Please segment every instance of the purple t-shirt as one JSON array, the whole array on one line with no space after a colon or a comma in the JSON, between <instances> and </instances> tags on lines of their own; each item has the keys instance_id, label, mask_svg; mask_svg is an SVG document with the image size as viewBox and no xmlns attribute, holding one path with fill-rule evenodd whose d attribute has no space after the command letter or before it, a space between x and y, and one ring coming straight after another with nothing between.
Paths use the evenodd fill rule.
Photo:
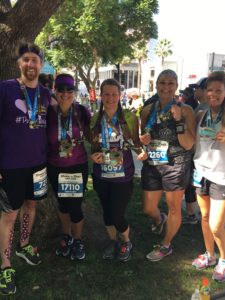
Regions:
<instances>
[{"instance_id":1,"label":"purple t-shirt","mask_svg":"<svg viewBox=\"0 0 225 300\"><path fill-rule=\"evenodd\" d=\"M48 162L54 166L63 167L76 165L81 164L87 162L87 154L83 143L78 144L74 147L72 152L72 156L68 157L60 157L59 154L58 128L58 115L56 107L50 106L48 111L47 124L48 149ZM85 107L78 104L75 104L74 106L77 113L77 117L79 118L81 127L84 133L87 131L90 121L90 113ZM80 140L81 138L79 126L76 120L76 116L73 114L72 121L72 128L73 138L76 140ZM85 119L83 113L86 117L86 121Z\"/></svg>"},{"instance_id":2,"label":"purple t-shirt","mask_svg":"<svg viewBox=\"0 0 225 300\"><path fill-rule=\"evenodd\" d=\"M46 147L47 143L46 134L46 128L40 127L33 129L29 129L29 119L25 102L24 97L17 80L13 79L13 80L4 81L0 83L0 169L11 169L31 167L46 163ZM46 124L46 118L47 108L50 102L50 94L47 88L40 86L41 115L40 118L42 125ZM36 88L26 88L32 104L35 97Z\"/></svg>"}]
</instances>

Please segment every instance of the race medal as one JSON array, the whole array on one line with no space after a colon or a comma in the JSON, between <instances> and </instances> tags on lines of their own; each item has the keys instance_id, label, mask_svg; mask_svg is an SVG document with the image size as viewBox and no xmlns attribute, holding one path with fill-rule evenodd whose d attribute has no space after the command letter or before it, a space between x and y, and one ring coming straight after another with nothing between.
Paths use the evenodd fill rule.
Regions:
<instances>
[{"instance_id":1,"label":"race medal","mask_svg":"<svg viewBox=\"0 0 225 300\"><path fill-rule=\"evenodd\" d=\"M212 128L208 127L200 127L199 132L200 139L203 141L207 141L210 140L215 139L216 132L217 131Z\"/></svg>"},{"instance_id":2,"label":"race medal","mask_svg":"<svg viewBox=\"0 0 225 300\"><path fill-rule=\"evenodd\" d=\"M110 153L110 164L114 166L119 166L123 165L123 155L122 151L117 151L119 150L113 151L113 149Z\"/></svg>"},{"instance_id":3,"label":"race medal","mask_svg":"<svg viewBox=\"0 0 225 300\"><path fill-rule=\"evenodd\" d=\"M110 158L110 153L108 150L107 152L103 152L103 160L104 164L110 164L111 163Z\"/></svg>"},{"instance_id":4,"label":"race medal","mask_svg":"<svg viewBox=\"0 0 225 300\"><path fill-rule=\"evenodd\" d=\"M59 151L59 156L62 157L71 157L72 155L73 147L73 143L70 141L66 140L62 140L61 142L60 140Z\"/></svg>"},{"instance_id":5,"label":"race medal","mask_svg":"<svg viewBox=\"0 0 225 300\"><path fill-rule=\"evenodd\" d=\"M34 173L33 176L33 181L34 193L34 197L37 198L45 196L47 192L47 172L45 167L44 169L43 169L39 171Z\"/></svg>"},{"instance_id":6,"label":"race medal","mask_svg":"<svg viewBox=\"0 0 225 300\"><path fill-rule=\"evenodd\" d=\"M158 165L167 164L168 162L168 153L167 155L168 147L168 142L166 141L156 140L152 140L148 146L148 150L147 148L148 154L148 163L151 165Z\"/></svg>"},{"instance_id":7,"label":"race medal","mask_svg":"<svg viewBox=\"0 0 225 300\"><path fill-rule=\"evenodd\" d=\"M30 119L29 123L29 127L30 129L34 129L38 128L38 124L37 121L31 121Z\"/></svg>"},{"instance_id":8,"label":"race medal","mask_svg":"<svg viewBox=\"0 0 225 300\"><path fill-rule=\"evenodd\" d=\"M101 164L101 177L104 178L118 178L123 177L125 176L124 167L123 165L114 166L111 164Z\"/></svg>"},{"instance_id":9,"label":"race medal","mask_svg":"<svg viewBox=\"0 0 225 300\"><path fill-rule=\"evenodd\" d=\"M82 173L71 173L73 174L67 173L60 173L58 176L58 197L70 198L75 197L83 197L83 180Z\"/></svg>"}]
</instances>

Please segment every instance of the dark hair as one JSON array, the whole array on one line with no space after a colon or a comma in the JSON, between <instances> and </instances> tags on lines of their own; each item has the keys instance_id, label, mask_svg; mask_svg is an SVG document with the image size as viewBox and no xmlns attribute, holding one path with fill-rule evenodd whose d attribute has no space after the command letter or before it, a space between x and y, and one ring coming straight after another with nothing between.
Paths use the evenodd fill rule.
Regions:
<instances>
[{"instance_id":1,"label":"dark hair","mask_svg":"<svg viewBox=\"0 0 225 300\"><path fill-rule=\"evenodd\" d=\"M161 76L169 76L175 79L178 84L178 77L175 71L174 71L170 69L165 69L167 70L164 70L158 75L156 83L158 83L159 79L160 81Z\"/></svg>"},{"instance_id":2,"label":"dark hair","mask_svg":"<svg viewBox=\"0 0 225 300\"><path fill-rule=\"evenodd\" d=\"M102 96L104 86L109 85L116 86L118 88L119 94L121 91L121 87L118 81L112 78L110 78L105 80L104 80L101 85L100 88L100 93Z\"/></svg>"},{"instance_id":3,"label":"dark hair","mask_svg":"<svg viewBox=\"0 0 225 300\"><path fill-rule=\"evenodd\" d=\"M38 78L39 83L43 85L43 86L48 88L51 89L53 88L53 84L54 80L53 75L49 74L41 73L39 76L39 80Z\"/></svg>"},{"instance_id":4,"label":"dark hair","mask_svg":"<svg viewBox=\"0 0 225 300\"><path fill-rule=\"evenodd\" d=\"M30 52L34 53L39 56L42 61L44 60L44 56L43 52L39 47L38 45L30 43L23 43L25 44L21 44L18 49L18 59L24 54L28 52Z\"/></svg>"},{"instance_id":5,"label":"dark hair","mask_svg":"<svg viewBox=\"0 0 225 300\"><path fill-rule=\"evenodd\" d=\"M97 151L101 149L99 142L98 136L99 132L99 126L100 126L103 115L103 102L101 102L100 110L99 110L96 122L93 128L92 135L93 135L93 139L92 143L93 147L93 151ZM127 140L131 138L131 133L128 127L123 111L120 101L118 103L118 110L117 108L118 115L118 119L119 123L121 126L122 130L125 140ZM101 95L102 95L104 86L109 85L116 86L120 93L120 85L118 81L114 79L107 79L103 81L100 88Z\"/></svg>"},{"instance_id":6,"label":"dark hair","mask_svg":"<svg viewBox=\"0 0 225 300\"><path fill-rule=\"evenodd\" d=\"M207 87L209 83L217 81L225 85L225 73L222 71L216 71L212 73L208 76L208 78L206 82L206 87Z\"/></svg>"}]
</instances>

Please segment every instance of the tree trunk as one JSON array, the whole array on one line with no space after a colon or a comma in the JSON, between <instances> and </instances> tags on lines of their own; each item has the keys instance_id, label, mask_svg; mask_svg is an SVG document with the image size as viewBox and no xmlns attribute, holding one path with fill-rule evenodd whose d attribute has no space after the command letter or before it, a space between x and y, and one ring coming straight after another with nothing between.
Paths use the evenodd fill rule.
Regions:
<instances>
[{"instance_id":1,"label":"tree trunk","mask_svg":"<svg viewBox=\"0 0 225 300\"><path fill-rule=\"evenodd\" d=\"M8 1L4 0L4 4L2 1L0 8L0 80L8 79L14 77L18 75L17 61L17 57L16 52L18 47L20 43L25 42L33 42L45 24L51 16L64 1L65 0L38 0L40 1L32 0L18 0L16 5L13 8L8 6Z\"/></svg>"}]
</instances>

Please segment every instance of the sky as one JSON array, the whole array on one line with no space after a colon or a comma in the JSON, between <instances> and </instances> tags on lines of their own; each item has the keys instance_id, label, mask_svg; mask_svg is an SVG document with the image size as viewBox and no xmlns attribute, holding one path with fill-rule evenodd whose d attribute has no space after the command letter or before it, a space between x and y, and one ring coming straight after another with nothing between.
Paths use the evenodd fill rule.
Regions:
<instances>
[{"instance_id":1,"label":"sky","mask_svg":"<svg viewBox=\"0 0 225 300\"><path fill-rule=\"evenodd\" d=\"M178 55L189 56L196 53L206 53L215 52L221 54L225 54L224 28L225 28L225 0L159 0L159 14L154 17L158 25L159 39L166 38L172 42L174 52Z\"/></svg>"},{"instance_id":2,"label":"sky","mask_svg":"<svg viewBox=\"0 0 225 300\"><path fill-rule=\"evenodd\" d=\"M154 18L158 26L158 40L165 38L169 40L173 45L172 49L173 53L171 60L182 61L182 72L178 76L182 77L180 84L182 87L186 86L189 74L195 74L197 79L207 76L208 57L207 54L214 52L218 54L225 54L225 38L225 0L158 0L159 6L159 13ZM196 81L196 79L192 79L192 81Z\"/></svg>"}]
</instances>

